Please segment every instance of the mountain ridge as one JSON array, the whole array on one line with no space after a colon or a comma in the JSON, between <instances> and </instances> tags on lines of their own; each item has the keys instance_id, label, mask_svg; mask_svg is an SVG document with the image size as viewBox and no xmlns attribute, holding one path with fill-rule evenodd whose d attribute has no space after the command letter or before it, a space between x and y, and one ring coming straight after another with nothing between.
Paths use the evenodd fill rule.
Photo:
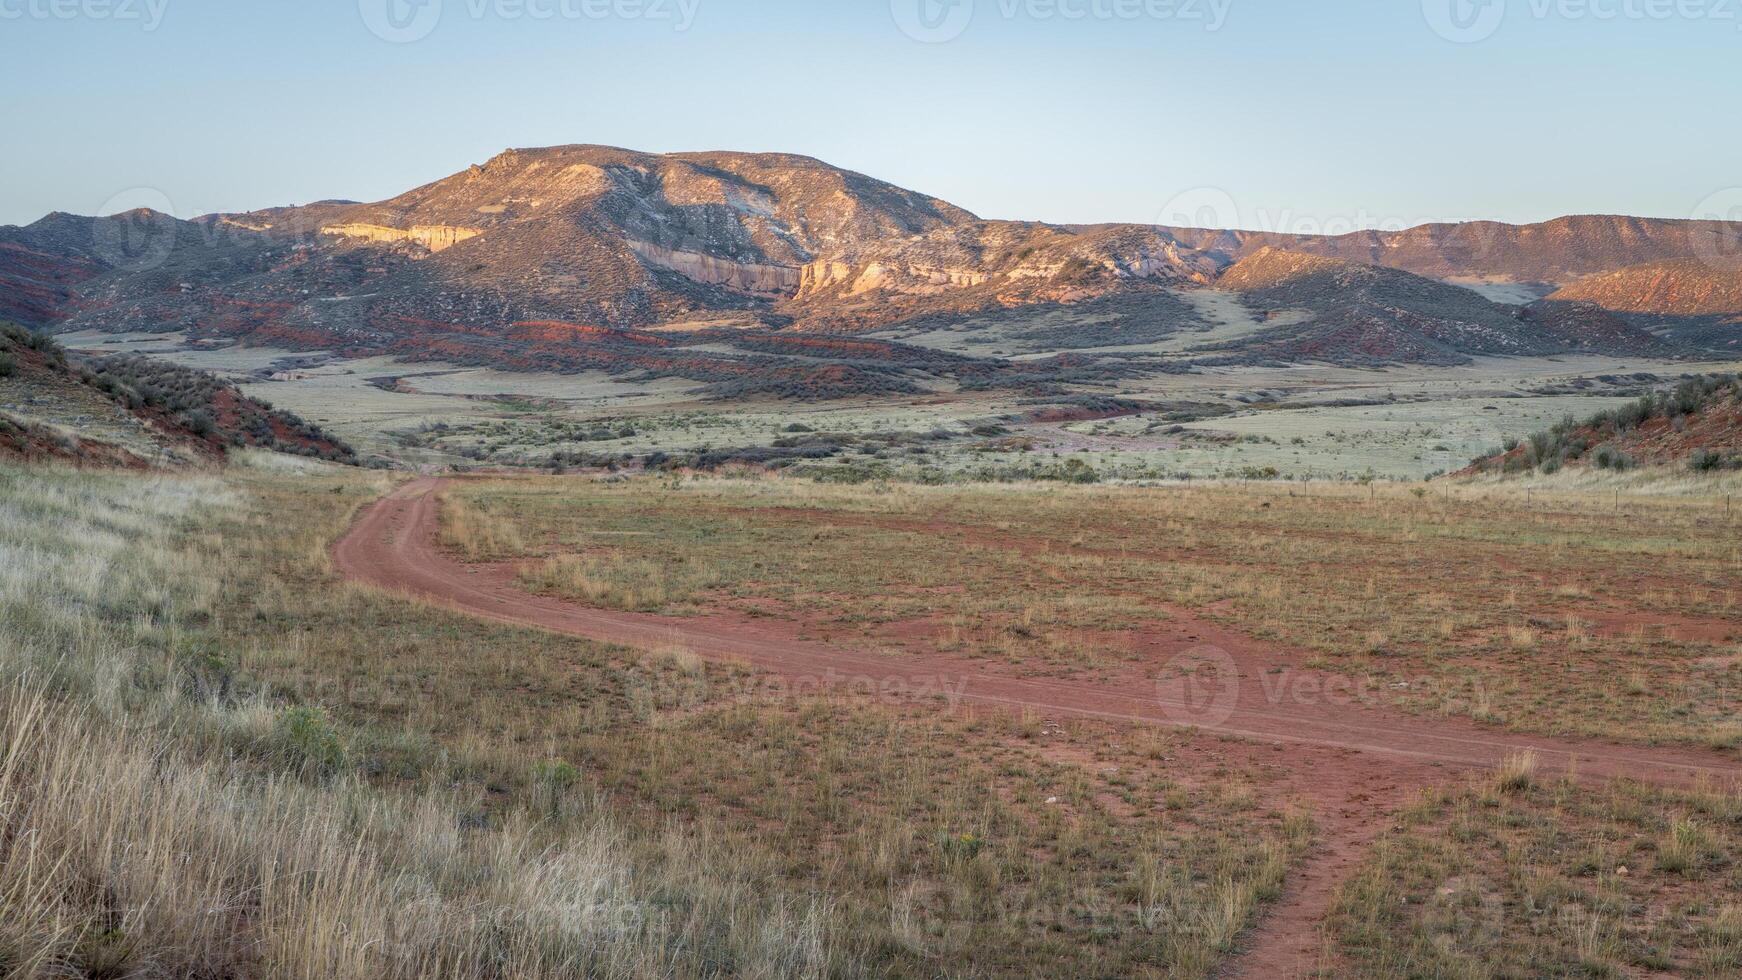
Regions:
<instances>
[{"instance_id":1,"label":"mountain ridge","mask_svg":"<svg viewBox=\"0 0 1742 980\"><path fill-rule=\"evenodd\" d=\"M532 322L588 324L611 329L791 329L821 333L860 332L910 321L1044 305L1068 305L1159 290L1212 286L1243 261L1270 248L1436 280L1469 277L1559 286L1644 263L1742 251L1742 228L1722 223L1579 214L1528 225L1476 222L1321 236L1131 224L1071 225L986 219L940 199L798 154L710 151L652 154L607 145L507 149L480 163L377 203L330 201L181 220L145 211L91 219L57 212L27 226L0 228L0 315L52 329L176 329L298 348L403 352L461 336L486 353L512 343L513 324ZM1323 311L1349 319L1318 354L1366 364L1371 351L1336 349L1337 337L1399 329L1398 357L1434 356L1433 348L1416 342L1438 314L1393 302ZM1425 302L1466 306L1470 322L1497 322L1493 310L1391 279L1390 288ZM1590 318L1557 319L1575 330Z\"/></svg>"}]
</instances>

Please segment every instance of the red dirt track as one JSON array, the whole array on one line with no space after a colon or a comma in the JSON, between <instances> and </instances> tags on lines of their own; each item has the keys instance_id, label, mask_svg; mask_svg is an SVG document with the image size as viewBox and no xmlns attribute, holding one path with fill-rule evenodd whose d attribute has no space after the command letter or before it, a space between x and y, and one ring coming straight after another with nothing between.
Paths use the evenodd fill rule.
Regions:
<instances>
[{"instance_id":1,"label":"red dirt track","mask_svg":"<svg viewBox=\"0 0 1742 980\"><path fill-rule=\"evenodd\" d=\"M1290 679L1319 683L1332 677L1290 666L1273 652L1223 629L1205 628L1231 688L1163 687L1141 676L1109 681L1016 677L987 662L932 656L909 657L865 652L796 639L779 624L731 614L681 618L593 609L518 589L512 568L468 566L444 553L437 544L437 494L447 481L428 477L407 483L366 508L332 551L335 564L347 578L489 620L643 648L684 648L703 658L746 664L787 679L796 688L829 686L946 694L951 703L1033 711L1044 716L1202 729L1268 746L1299 747L1325 845L1291 874L1288 891L1247 937L1248 951L1229 964L1233 975L1270 978L1301 975L1318 966L1318 924L1338 883L1352 870L1363 846L1391 823L1385 815L1415 788L1444 780L1454 771L1493 767L1517 752L1535 751L1542 770L1599 778L1619 775L1670 786L1742 776L1742 765L1713 751L1629 746L1592 740L1524 735L1485 729L1462 719L1413 717L1351 698L1279 695L1275 667L1287 667Z\"/></svg>"}]
</instances>

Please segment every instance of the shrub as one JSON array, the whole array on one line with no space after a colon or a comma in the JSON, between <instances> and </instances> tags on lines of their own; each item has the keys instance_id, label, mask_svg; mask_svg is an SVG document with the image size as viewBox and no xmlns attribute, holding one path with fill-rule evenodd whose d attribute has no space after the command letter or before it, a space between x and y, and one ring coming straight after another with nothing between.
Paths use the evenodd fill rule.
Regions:
<instances>
[{"instance_id":1,"label":"shrub","mask_svg":"<svg viewBox=\"0 0 1742 980\"><path fill-rule=\"evenodd\" d=\"M534 778L536 782L558 789L568 789L580 780L580 772L574 765L562 760L539 763L534 768Z\"/></svg>"},{"instance_id":2,"label":"shrub","mask_svg":"<svg viewBox=\"0 0 1742 980\"><path fill-rule=\"evenodd\" d=\"M1686 379L1671 390L1644 396L1619 408L1595 414L1581 423L1569 416L1523 441L1508 437L1502 451L1509 453L1522 444L1521 463L1508 458L1500 468L1508 473L1537 468L1550 473L1565 463L1584 458L1592 440L1579 432L1589 428L1600 440L1620 436L1654 418L1666 418L1677 432L1683 432L1690 418L1725 400L1742 399L1742 379L1735 375L1711 375ZM1617 470L1630 469L1636 462L1613 446L1598 448L1595 461L1598 467ZM1701 450L1689 462L1695 471L1706 471L1739 465L1739 461ZM1477 460L1478 466L1489 460Z\"/></svg>"},{"instance_id":3,"label":"shrub","mask_svg":"<svg viewBox=\"0 0 1742 980\"><path fill-rule=\"evenodd\" d=\"M1598 447L1594 454L1594 462L1599 468L1618 471L1622 471L1632 468L1636 462L1627 454L1612 446L1605 445Z\"/></svg>"},{"instance_id":4,"label":"shrub","mask_svg":"<svg viewBox=\"0 0 1742 980\"><path fill-rule=\"evenodd\" d=\"M1089 484L1098 482L1100 478L1098 473L1088 464L1080 459L1073 458L1066 461L1062 468L1054 478L1065 482L1081 484Z\"/></svg>"},{"instance_id":5,"label":"shrub","mask_svg":"<svg viewBox=\"0 0 1742 980\"><path fill-rule=\"evenodd\" d=\"M10 377L15 373L17 361L9 352L0 351L0 377Z\"/></svg>"},{"instance_id":6,"label":"shrub","mask_svg":"<svg viewBox=\"0 0 1742 980\"><path fill-rule=\"evenodd\" d=\"M1698 449L1689 458L1689 468L1696 472L1712 472L1724 469L1736 468L1741 459L1728 458L1716 451L1708 449Z\"/></svg>"},{"instance_id":7,"label":"shrub","mask_svg":"<svg viewBox=\"0 0 1742 980\"><path fill-rule=\"evenodd\" d=\"M1539 763L1537 754L1531 749L1505 757L1498 771L1498 786L1503 792L1516 793L1528 790L1535 782Z\"/></svg>"},{"instance_id":8,"label":"shrub","mask_svg":"<svg viewBox=\"0 0 1742 980\"><path fill-rule=\"evenodd\" d=\"M977 833L957 833L939 832L938 837L939 848L947 858L954 860L971 860L979 855L986 845L985 839Z\"/></svg>"},{"instance_id":9,"label":"shrub","mask_svg":"<svg viewBox=\"0 0 1742 980\"><path fill-rule=\"evenodd\" d=\"M203 437L211 435L215 431L216 425L210 414L202 410L193 410L181 414L180 419L187 428L196 435Z\"/></svg>"},{"instance_id":10,"label":"shrub","mask_svg":"<svg viewBox=\"0 0 1742 980\"><path fill-rule=\"evenodd\" d=\"M344 762L344 751L336 730L320 710L306 706L297 706L285 710L278 720L278 733L288 753L299 762L325 772L336 771Z\"/></svg>"}]
</instances>

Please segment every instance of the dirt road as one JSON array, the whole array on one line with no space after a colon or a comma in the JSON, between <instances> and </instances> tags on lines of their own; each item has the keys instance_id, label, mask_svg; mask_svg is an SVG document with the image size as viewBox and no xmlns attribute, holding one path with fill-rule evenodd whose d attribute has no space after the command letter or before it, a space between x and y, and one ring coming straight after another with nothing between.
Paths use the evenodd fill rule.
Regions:
<instances>
[{"instance_id":1,"label":"dirt road","mask_svg":"<svg viewBox=\"0 0 1742 980\"><path fill-rule=\"evenodd\" d=\"M1534 751L1545 772L1575 771L1585 777L1626 776L1667 785L1687 785L1702 777L1736 778L1742 767L1712 751L1644 747L1497 732L1463 720L1411 717L1353 696L1346 679L1279 664L1274 651L1206 623L1196 633L1204 642L1181 650L1179 663L1192 668L1161 683L1139 676L1113 681L1045 679L1015 676L990 663L940 657L908 657L865 652L795 639L782 625L728 614L683 618L593 609L522 591L508 568L468 566L443 553L437 543L437 494L445 482L431 477L405 484L363 511L352 528L332 549L336 566L349 578L490 620L643 648L682 648L704 658L744 663L784 679L794 689L833 687L1035 712L1048 718L1081 718L1202 729L1263 743L1313 747L1318 784L1325 848L1294 875L1289 891L1248 939L1251 950L1231 964L1234 975L1269 977L1296 975L1312 968L1317 925L1337 884L1384 823L1385 804L1401 804L1404 790L1445 778L1447 771L1496 766L1513 754Z\"/></svg>"}]
</instances>

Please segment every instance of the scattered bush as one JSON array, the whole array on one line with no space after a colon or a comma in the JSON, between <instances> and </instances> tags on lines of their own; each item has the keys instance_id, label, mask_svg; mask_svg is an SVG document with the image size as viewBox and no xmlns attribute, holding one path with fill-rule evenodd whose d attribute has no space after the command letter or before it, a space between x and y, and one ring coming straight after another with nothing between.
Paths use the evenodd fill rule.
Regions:
<instances>
[{"instance_id":1,"label":"scattered bush","mask_svg":"<svg viewBox=\"0 0 1742 980\"><path fill-rule=\"evenodd\" d=\"M75 356L69 360L67 352L50 336L7 323L0 323L0 377L16 372L17 350L28 349L39 353L53 370L73 377L114 399L116 403L134 412L153 411L173 420L198 438L214 438L227 445L252 445L281 452L355 463L354 450L303 419L246 396L227 383L206 372L139 355Z\"/></svg>"},{"instance_id":2,"label":"scattered bush","mask_svg":"<svg viewBox=\"0 0 1742 980\"><path fill-rule=\"evenodd\" d=\"M1690 457L1688 463L1690 469L1698 473L1714 472L1722 470L1742 468L1742 457L1728 456L1710 449L1698 449Z\"/></svg>"},{"instance_id":3,"label":"scattered bush","mask_svg":"<svg viewBox=\"0 0 1742 980\"><path fill-rule=\"evenodd\" d=\"M1524 441L1508 437L1500 453L1473 460L1474 468L1486 469L1497 465L1504 474L1534 469L1553 474L1567 463L1585 458L1594 439L1603 444L1631 432L1653 419L1666 419L1676 432L1684 431L1688 418L1724 401L1742 401L1742 379L1735 375L1709 375L1685 379L1674 388L1646 396L1618 408L1596 414L1583 421L1569 417L1544 430L1532 434ZM1600 469L1627 470L1637 462L1613 445L1599 444L1593 461ZM1736 460L1728 460L1710 450L1698 450L1688 461L1693 470L1704 472L1742 464Z\"/></svg>"},{"instance_id":4,"label":"scattered bush","mask_svg":"<svg viewBox=\"0 0 1742 980\"><path fill-rule=\"evenodd\" d=\"M278 733L289 755L298 763L324 773L337 771L344 761L344 751L337 731L319 709L306 706L296 706L285 710L280 716L278 723Z\"/></svg>"},{"instance_id":5,"label":"scattered bush","mask_svg":"<svg viewBox=\"0 0 1742 980\"><path fill-rule=\"evenodd\" d=\"M939 833L938 838L939 848L947 858L960 861L971 860L979 855L986 845L986 841L980 834L971 833Z\"/></svg>"},{"instance_id":6,"label":"scattered bush","mask_svg":"<svg viewBox=\"0 0 1742 980\"><path fill-rule=\"evenodd\" d=\"M179 418L183 425L191 432L200 437L206 437L212 435L216 429L216 424L208 412L199 408L182 414Z\"/></svg>"},{"instance_id":7,"label":"scattered bush","mask_svg":"<svg viewBox=\"0 0 1742 980\"><path fill-rule=\"evenodd\" d=\"M1633 468L1636 464L1632 457L1613 446L1605 445L1599 447L1596 451L1593 458L1595 463L1599 468L1608 470L1623 471Z\"/></svg>"}]
</instances>

